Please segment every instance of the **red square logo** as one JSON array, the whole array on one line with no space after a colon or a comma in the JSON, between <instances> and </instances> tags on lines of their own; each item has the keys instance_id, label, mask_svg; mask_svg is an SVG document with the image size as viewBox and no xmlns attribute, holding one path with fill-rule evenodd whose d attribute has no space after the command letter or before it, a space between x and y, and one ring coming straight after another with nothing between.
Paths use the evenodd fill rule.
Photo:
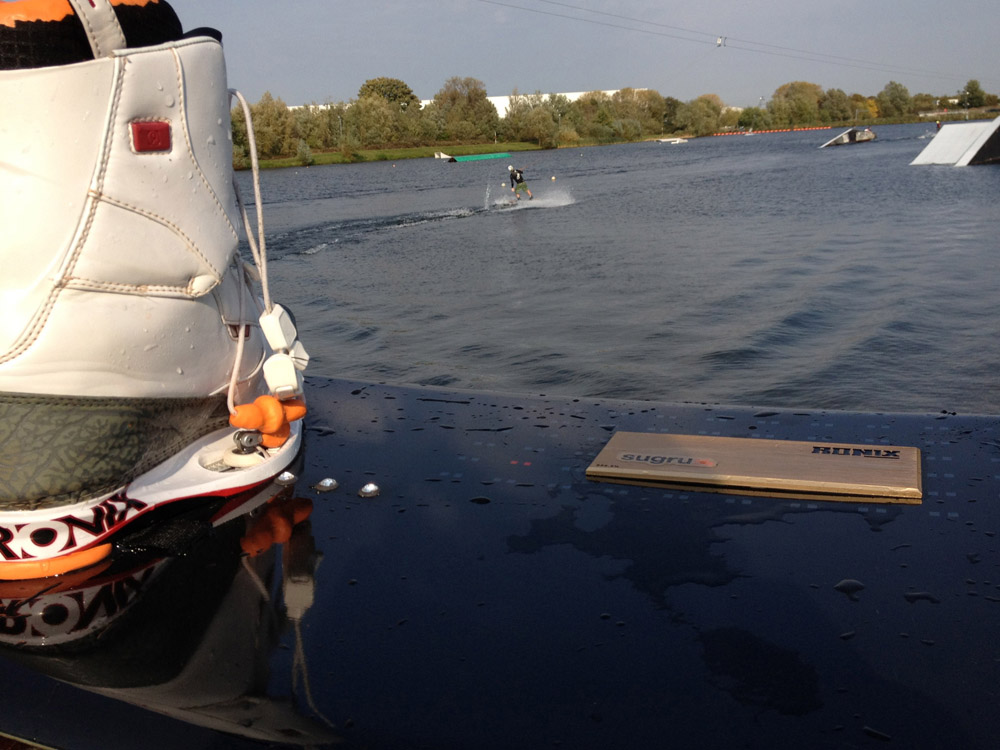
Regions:
<instances>
[{"instance_id":1,"label":"red square logo","mask_svg":"<svg viewBox=\"0 0 1000 750\"><path fill-rule=\"evenodd\" d=\"M133 121L131 125L133 149L138 153L159 152L171 151L171 136L169 123L160 121Z\"/></svg>"}]
</instances>

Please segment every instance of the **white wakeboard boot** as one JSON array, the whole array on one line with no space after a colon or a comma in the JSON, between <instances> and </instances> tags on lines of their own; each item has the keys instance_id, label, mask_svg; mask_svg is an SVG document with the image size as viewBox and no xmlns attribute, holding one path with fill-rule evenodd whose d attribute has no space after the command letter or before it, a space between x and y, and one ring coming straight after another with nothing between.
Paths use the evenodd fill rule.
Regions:
<instances>
[{"instance_id":1,"label":"white wakeboard boot","mask_svg":"<svg viewBox=\"0 0 1000 750\"><path fill-rule=\"evenodd\" d=\"M114 7L108 0L69 0L63 17L16 19L18 2L0 4L0 65L5 43L25 31L36 48L45 24L69 28L89 45L89 59L71 63L0 70L0 401L0 579L60 572L44 562L97 548L125 524L160 503L188 497L235 492L275 476L293 459L301 439L301 422L280 425L288 439L267 439L275 427L243 422L240 432L227 424L235 405L271 392L281 405L300 395L306 357L287 313L269 300L264 259L247 227L258 269L245 265L238 251L242 215L233 182L229 95L221 41L201 35L130 48L125 32L142 8L176 15L163 0ZM263 299L252 289L262 278ZM134 34L148 41L148 28Z\"/></svg>"}]
</instances>

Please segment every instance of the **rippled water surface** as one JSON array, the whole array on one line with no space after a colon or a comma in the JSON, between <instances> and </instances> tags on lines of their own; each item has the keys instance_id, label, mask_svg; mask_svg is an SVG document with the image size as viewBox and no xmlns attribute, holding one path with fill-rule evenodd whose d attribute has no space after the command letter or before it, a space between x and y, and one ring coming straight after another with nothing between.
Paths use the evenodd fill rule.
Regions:
<instances>
[{"instance_id":1,"label":"rippled water surface","mask_svg":"<svg viewBox=\"0 0 1000 750\"><path fill-rule=\"evenodd\" d=\"M877 127L877 142L819 150L838 130L697 139L681 145L650 143L526 153L510 159L457 163L428 159L265 172L262 177L272 294L294 310L316 375L497 391L872 411L1000 412L997 288L1000 280L996 236L1000 167L909 167L933 133L927 125ZM508 207L507 164L523 167L535 200ZM248 174L240 174L247 195Z\"/></svg>"}]
</instances>

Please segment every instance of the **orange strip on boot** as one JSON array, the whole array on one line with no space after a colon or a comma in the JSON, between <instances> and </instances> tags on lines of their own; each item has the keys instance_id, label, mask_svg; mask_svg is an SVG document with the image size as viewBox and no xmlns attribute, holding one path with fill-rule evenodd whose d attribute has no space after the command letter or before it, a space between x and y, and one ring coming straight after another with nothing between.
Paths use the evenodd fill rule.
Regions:
<instances>
[{"instance_id":1,"label":"orange strip on boot","mask_svg":"<svg viewBox=\"0 0 1000 750\"><path fill-rule=\"evenodd\" d=\"M12 27L18 22L53 22L60 21L74 14L73 10L68 0L20 0L16 2L0 2L0 25ZM112 0L112 6L126 5L139 6L158 3L160 0Z\"/></svg>"},{"instance_id":2,"label":"orange strip on boot","mask_svg":"<svg viewBox=\"0 0 1000 750\"><path fill-rule=\"evenodd\" d=\"M94 564L106 558L111 553L111 544L107 543L54 558L31 560L12 561L0 563L0 580L21 580L50 577L81 569Z\"/></svg>"}]
</instances>

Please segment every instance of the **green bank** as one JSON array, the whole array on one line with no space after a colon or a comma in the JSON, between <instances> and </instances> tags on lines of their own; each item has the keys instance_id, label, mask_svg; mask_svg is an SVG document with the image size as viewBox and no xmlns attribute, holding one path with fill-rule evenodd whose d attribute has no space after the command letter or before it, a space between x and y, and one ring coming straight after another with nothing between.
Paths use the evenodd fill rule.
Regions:
<instances>
[{"instance_id":1,"label":"green bank","mask_svg":"<svg viewBox=\"0 0 1000 750\"><path fill-rule=\"evenodd\" d=\"M537 144L522 142L502 142L502 143L424 146L404 148L388 148L357 150L316 151L289 157L261 159L260 166L265 169L330 164L342 164L387 161L396 161L415 158L432 158L437 153L443 152L453 156L462 156L481 155L502 152L508 153L541 150ZM244 167L250 165L238 165Z\"/></svg>"}]
</instances>

